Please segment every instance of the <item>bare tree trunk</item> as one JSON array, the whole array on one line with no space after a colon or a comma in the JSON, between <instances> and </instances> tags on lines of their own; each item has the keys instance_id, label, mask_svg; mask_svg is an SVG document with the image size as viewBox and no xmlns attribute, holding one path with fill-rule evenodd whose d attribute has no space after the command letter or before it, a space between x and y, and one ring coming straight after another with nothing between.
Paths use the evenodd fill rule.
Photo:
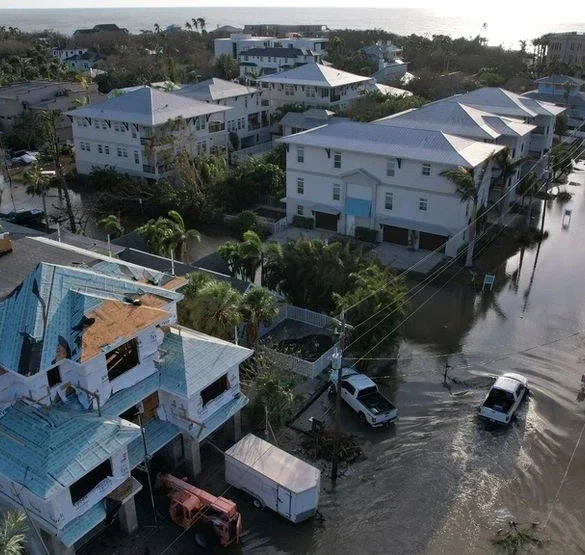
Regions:
<instances>
[{"instance_id":1,"label":"bare tree trunk","mask_svg":"<svg viewBox=\"0 0 585 555\"><path fill-rule=\"evenodd\" d=\"M475 221L471 221L473 222L468 226L468 233L469 237L467 249L467 254L466 258L465 267L469 268L473 266L473 260L475 244L476 232L475 225Z\"/></svg>"},{"instance_id":2,"label":"bare tree trunk","mask_svg":"<svg viewBox=\"0 0 585 555\"><path fill-rule=\"evenodd\" d=\"M54 162L55 171L65 199L66 205L66 210L70 225L71 232L75 234L77 232L77 228L73 211L71 201L67 184L60 161L60 156L59 141L57 133L56 124L57 114L50 112L49 115L49 122L51 126L51 131Z\"/></svg>"},{"instance_id":3,"label":"bare tree trunk","mask_svg":"<svg viewBox=\"0 0 585 555\"><path fill-rule=\"evenodd\" d=\"M49 222L47 209L46 198L46 192L42 192L42 201L45 219L45 221L46 231L49 232Z\"/></svg>"}]
</instances>

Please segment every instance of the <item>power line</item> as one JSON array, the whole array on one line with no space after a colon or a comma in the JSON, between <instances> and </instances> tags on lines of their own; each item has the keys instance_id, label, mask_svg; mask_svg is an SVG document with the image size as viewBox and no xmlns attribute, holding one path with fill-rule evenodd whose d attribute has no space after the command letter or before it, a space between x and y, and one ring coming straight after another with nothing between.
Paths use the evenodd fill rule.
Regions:
<instances>
[{"instance_id":1,"label":"power line","mask_svg":"<svg viewBox=\"0 0 585 555\"><path fill-rule=\"evenodd\" d=\"M396 300L393 304L398 303L406 297L409 301L417 294L454 264L464 254L463 250L454 257L450 259L448 263L438 268L412 289L406 292L401 298ZM389 314L355 339L346 347L349 348L367 333L371 332L375 327L395 312L400 309L400 304ZM386 305L376 311L366 319L355 326L356 329L360 327L385 310L393 305ZM476 238L474 242L476 243L488 234L496 224L489 227ZM364 301L383 289L382 286L375 291L371 293L363 299L351 305L354 307L359 305L359 303ZM546 180L536 193L538 193L548 183ZM513 206L510 206L503 214L510 212ZM574 152L563 158L566 159L573 156ZM407 270L395 278L391 279L399 279ZM386 286L390 284L390 280L384 285ZM497 205L497 201L490 209ZM501 231L496 237L500 235L504 231ZM519 185L520 181L515 186Z\"/></svg>"}]
</instances>

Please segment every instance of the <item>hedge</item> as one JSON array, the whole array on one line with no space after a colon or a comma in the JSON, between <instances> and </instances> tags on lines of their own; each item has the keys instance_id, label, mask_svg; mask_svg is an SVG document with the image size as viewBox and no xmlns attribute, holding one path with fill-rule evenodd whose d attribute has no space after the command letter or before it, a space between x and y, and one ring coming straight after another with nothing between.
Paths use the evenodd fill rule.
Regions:
<instances>
[{"instance_id":1,"label":"hedge","mask_svg":"<svg viewBox=\"0 0 585 555\"><path fill-rule=\"evenodd\" d=\"M365 227L360 226L356 226L355 231L355 238L359 240L370 242L377 242L377 230Z\"/></svg>"},{"instance_id":2,"label":"hedge","mask_svg":"<svg viewBox=\"0 0 585 555\"><path fill-rule=\"evenodd\" d=\"M292 221L292 226L301 228L310 229L314 229L314 219L311 217L296 215L294 215Z\"/></svg>"}]
</instances>

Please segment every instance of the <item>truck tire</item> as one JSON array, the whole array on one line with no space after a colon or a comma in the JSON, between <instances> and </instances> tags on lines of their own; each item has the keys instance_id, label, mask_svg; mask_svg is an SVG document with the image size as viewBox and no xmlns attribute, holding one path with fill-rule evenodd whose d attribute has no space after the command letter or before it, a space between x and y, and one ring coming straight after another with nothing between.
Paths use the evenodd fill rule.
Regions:
<instances>
[{"instance_id":1,"label":"truck tire","mask_svg":"<svg viewBox=\"0 0 585 555\"><path fill-rule=\"evenodd\" d=\"M367 423L367 420L365 414L362 412L360 412L359 415L360 422L363 424Z\"/></svg>"},{"instance_id":2,"label":"truck tire","mask_svg":"<svg viewBox=\"0 0 585 555\"><path fill-rule=\"evenodd\" d=\"M253 504L256 509L261 510L265 508L265 504L263 503L261 499L254 497L253 500Z\"/></svg>"}]
</instances>

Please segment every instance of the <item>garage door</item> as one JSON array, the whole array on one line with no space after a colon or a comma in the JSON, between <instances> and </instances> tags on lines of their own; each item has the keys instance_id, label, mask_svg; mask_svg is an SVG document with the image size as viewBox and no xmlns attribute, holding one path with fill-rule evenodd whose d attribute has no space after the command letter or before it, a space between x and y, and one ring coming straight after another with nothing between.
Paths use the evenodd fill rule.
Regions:
<instances>
[{"instance_id":1,"label":"garage door","mask_svg":"<svg viewBox=\"0 0 585 555\"><path fill-rule=\"evenodd\" d=\"M408 229L387 225L383 225L383 241L403 245L408 245Z\"/></svg>"},{"instance_id":2,"label":"garage door","mask_svg":"<svg viewBox=\"0 0 585 555\"><path fill-rule=\"evenodd\" d=\"M439 249L438 253L439 252L444 253L445 249L445 243L449 237L440 235L422 232L420 232L419 241L419 248L422 249L432 251Z\"/></svg>"},{"instance_id":3,"label":"garage door","mask_svg":"<svg viewBox=\"0 0 585 555\"><path fill-rule=\"evenodd\" d=\"M333 231L337 233L338 215L329 214L322 212L315 211L315 228Z\"/></svg>"}]
</instances>

